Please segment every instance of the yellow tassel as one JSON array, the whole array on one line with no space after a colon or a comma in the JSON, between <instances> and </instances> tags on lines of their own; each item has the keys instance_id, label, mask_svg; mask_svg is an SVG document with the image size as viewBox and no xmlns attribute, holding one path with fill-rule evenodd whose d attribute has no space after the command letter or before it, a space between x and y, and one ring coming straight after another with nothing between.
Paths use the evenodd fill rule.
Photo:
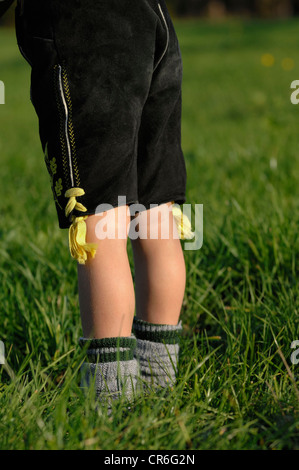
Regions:
<instances>
[{"instance_id":1,"label":"yellow tassel","mask_svg":"<svg viewBox=\"0 0 299 470\"><path fill-rule=\"evenodd\" d=\"M194 238L195 235L192 231L191 223L188 217L181 211L180 207L173 202L172 203L172 210L175 221L180 239L184 240L186 239L190 239Z\"/></svg>"},{"instance_id":2,"label":"yellow tassel","mask_svg":"<svg viewBox=\"0 0 299 470\"><path fill-rule=\"evenodd\" d=\"M85 264L89 253L93 259L95 257L97 245L90 243L86 243L86 225L85 221L86 217L75 217L69 230L69 243L71 256L79 262L79 264Z\"/></svg>"},{"instance_id":3,"label":"yellow tassel","mask_svg":"<svg viewBox=\"0 0 299 470\"><path fill-rule=\"evenodd\" d=\"M68 217L71 212L75 209L79 210L80 211L86 212L87 210L81 203L77 202L76 197L83 196L85 193L83 189L79 188L71 188L65 192L65 197L69 198L69 200L66 206L65 211L66 216Z\"/></svg>"},{"instance_id":4,"label":"yellow tassel","mask_svg":"<svg viewBox=\"0 0 299 470\"><path fill-rule=\"evenodd\" d=\"M72 217L72 224L69 229L69 244L71 256L79 262L79 264L85 264L89 253L92 258L95 256L96 252L97 245L92 243L86 243L86 225L85 221L87 217ZM76 200L76 198L85 194L84 190L80 188L72 188L66 191L65 196L69 198L69 200L66 206L65 211L67 218L74 209L79 211L86 212L87 210L83 205Z\"/></svg>"}]
</instances>

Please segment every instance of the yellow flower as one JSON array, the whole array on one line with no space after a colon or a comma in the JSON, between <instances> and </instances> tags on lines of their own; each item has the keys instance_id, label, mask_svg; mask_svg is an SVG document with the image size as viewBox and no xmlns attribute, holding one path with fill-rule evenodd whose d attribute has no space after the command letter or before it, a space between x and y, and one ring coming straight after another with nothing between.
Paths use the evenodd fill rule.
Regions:
<instances>
[{"instance_id":1,"label":"yellow flower","mask_svg":"<svg viewBox=\"0 0 299 470\"><path fill-rule=\"evenodd\" d=\"M295 63L293 59L291 58L286 58L282 60L282 66L284 70L289 71L293 70L293 69L295 65Z\"/></svg>"},{"instance_id":2,"label":"yellow flower","mask_svg":"<svg viewBox=\"0 0 299 470\"><path fill-rule=\"evenodd\" d=\"M262 65L266 67L272 67L274 65L275 59L273 55L268 53L262 55L261 60Z\"/></svg>"}]
</instances>

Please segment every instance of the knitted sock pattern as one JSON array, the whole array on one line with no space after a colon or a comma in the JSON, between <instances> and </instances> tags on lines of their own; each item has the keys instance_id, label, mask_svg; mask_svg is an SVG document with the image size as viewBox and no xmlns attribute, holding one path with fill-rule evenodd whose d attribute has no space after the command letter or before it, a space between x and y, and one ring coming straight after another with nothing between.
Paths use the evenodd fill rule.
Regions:
<instances>
[{"instance_id":1,"label":"knitted sock pattern","mask_svg":"<svg viewBox=\"0 0 299 470\"><path fill-rule=\"evenodd\" d=\"M134 355L134 351L136 348L136 338L132 336L130 337L121 337L98 339L93 339L79 338L79 344L82 348L86 348L86 354L87 360L81 365L81 388L91 387L94 383L97 397L101 400L114 400L120 397L123 392L128 399L131 399L135 391L138 373L138 364Z\"/></svg>"},{"instance_id":2,"label":"knitted sock pattern","mask_svg":"<svg viewBox=\"0 0 299 470\"><path fill-rule=\"evenodd\" d=\"M176 325L152 324L134 317L133 327L135 335L137 339L137 348L135 354L139 364L141 378L146 384L154 386L166 387L175 383L176 379L177 367L179 351L179 343L182 327L181 322Z\"/></svg>"}]
</instances>

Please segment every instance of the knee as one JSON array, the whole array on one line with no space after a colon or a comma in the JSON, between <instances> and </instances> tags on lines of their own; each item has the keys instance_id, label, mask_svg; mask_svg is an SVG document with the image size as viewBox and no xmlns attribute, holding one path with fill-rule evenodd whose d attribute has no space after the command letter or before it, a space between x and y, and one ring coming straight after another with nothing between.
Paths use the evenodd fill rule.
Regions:
<instances>
[{"instance_id":1,"label":"knee","mask_svg":"<svg viewBox=\"0 0 299 470\"><path fill-rule=\"evenodd\" d=\"M174 222L172 210L172 205L169 201L169 203L162 204L148 210L138 213L131 222L130 234L134 239L147 240L172 239L176 237L176 231L174 226Z\"/></svg>"},{"instance_id":2,"label":"knee","mask_svg":"<svg viewBox=\"0 0 299 470\"><path fill-rule=\"evenodd\" d=\"M127 206L122 206L115 208L111 209L100 214L92 215L88 216L86 220L88 237L97 241L106 240L123 240L126 242L128 234L130 220L129 211Z\"/></svg>"}]
</instances>

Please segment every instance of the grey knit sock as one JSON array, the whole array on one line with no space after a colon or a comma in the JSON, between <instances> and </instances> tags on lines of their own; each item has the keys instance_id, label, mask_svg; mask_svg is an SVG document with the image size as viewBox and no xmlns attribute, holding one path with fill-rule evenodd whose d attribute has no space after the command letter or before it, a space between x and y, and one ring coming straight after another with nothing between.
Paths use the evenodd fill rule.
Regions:
<instances>
[{"instance_id":1,"label":"grey knit sock","mask_svg":"<svg viewBox=\"0 0 299 470\"><path fill-rule=\"evenodd\" d=\"M134 331L137 341L136 357L139 363L141 379L149 385L164 387L174 384L176 380L177 364L178 360L180 335L182 328L181 322L176 325L164 325L148 323L135 317L133 324Z\"/></svg>"},{"instance_id":2,"label":"grey knit sock","mask_svg":"<svg viewBox=\"0 0 299 470\"><path fill-rule=\"evenodd\" d=\"M120 397L122 393L130 400L133 396L135 391L138 373L138 364L136 358L134 358L134 351L136 348L136 338L132 336L130 337L122 337L98 339L92 339L80 338L79 343L83 348L87 347L87 361L82 364L81 369L81 388L90 387L93 383L96 390L96 394L100 401L109 401L114 400Z\"/></svg>"}]
</instances>

